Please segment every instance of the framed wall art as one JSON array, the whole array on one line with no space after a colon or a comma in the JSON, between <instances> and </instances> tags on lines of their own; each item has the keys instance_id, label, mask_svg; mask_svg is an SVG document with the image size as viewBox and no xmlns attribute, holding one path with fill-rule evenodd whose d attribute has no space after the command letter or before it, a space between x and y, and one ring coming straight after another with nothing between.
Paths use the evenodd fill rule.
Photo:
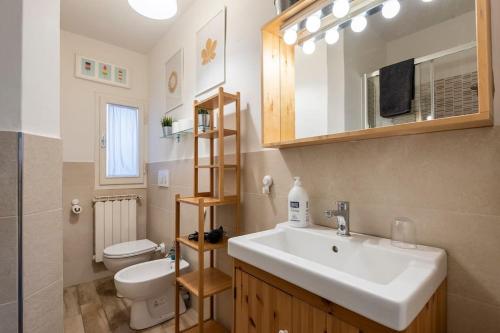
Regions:
<instances>
[{"instance_id":1,"label":"framed wall art","mask_svg":"<svg viewBox=\"0 0 500 333\"><path fill-rule=\"evenodd\" d=\"M226 37L226 10L223 9L197 32L196 40L197 60L196 68L197 86L197 95L201 94L225 82L225 59Z\"/></svg>"},{"instance_id":2,"label":"framed wall art","mask_svg":"<svg viewBox=\"0 0 500 333\"><path fill-rule=\"evenodd\" d=\"M75 76L78 78L89 80L105 84L126 88L130 88L130 73L127 68L91 58L83 56L77 55L75 62Z\"/></svg>"},{"instance_id":3,"label":"framed wall art","mask_svg":"<svg viewBox=\"0 0 500 333\"><path fill-rule=\"evenodd\" d=\"M183 104L183 51L182 49L177 52L167 61L165 66L166 84L166 111L168 112L176 108L177 108Z\"/></svg>"}]
</instances>

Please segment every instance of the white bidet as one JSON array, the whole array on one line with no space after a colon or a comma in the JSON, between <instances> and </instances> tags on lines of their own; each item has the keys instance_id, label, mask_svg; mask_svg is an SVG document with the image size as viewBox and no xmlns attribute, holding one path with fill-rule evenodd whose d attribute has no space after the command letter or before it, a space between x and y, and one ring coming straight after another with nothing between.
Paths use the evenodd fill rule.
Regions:
<instances>
[{"instance_id":1,"label":"white bidet","mask_svg":"<svg viewBox=\"0 0 500 333\"><path fill-rule=\"evenodd\" d=\"M114 277L116 289L121 296L128 298L133 301L131 311L130 327L137 330L144 329L156 325L172 318L175 316L175 262L170 259L160 259L131 266L121 270ZM180 270L183 271L189 267L189 263L181 259L180 266ZM181 298L180 303L180 313L185 312L186 308Z\"/></svg>"}]
</instances>

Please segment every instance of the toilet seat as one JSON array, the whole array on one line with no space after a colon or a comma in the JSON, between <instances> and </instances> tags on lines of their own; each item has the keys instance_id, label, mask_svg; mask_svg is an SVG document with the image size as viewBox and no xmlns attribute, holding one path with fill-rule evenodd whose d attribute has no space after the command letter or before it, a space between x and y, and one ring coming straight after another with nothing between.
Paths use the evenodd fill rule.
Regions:
<instances>
[{"instance_id":1,"label":"toilet seat","mask_svg":"<svg viewBox=\"0 0 500 333\"><path fill-rule=\"evenodd\" d=\"M139 240L121 243L110 246L104 249L103 253L106 258L112 259L116 259L132 257L151 252L157 248L157 244L147 239L142 239L144 240Z\"/></svg>"}]
</instances>

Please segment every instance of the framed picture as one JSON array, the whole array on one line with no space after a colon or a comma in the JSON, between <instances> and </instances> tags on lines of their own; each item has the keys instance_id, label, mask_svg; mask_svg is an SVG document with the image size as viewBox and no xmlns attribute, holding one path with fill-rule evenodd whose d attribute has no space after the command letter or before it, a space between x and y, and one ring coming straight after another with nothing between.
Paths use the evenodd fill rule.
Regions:
<instances>
[{"instance_id":1,"label":"framed picture","mask_svg":"<svg viewBox=\"0 0 500 333\"><path fill-rule=\"evenodd\" d=\"M125 88L130 88L130 74L127 68L119 66L87 57L77 55L75 62L75 77L92 81Z\"/></svg>"},{"instance_id":2,"label":"framed picture","mask_svg":"<svg viewBox=\"0 0 500 333\"><path fill-rule=\"evenodd\" d=\"M225 58L226 36L226 10L223 9L203 27L197 33L196 43L197 57L196 71L197 83L197 95L201 94L225 82Z\"/></svg>"},{"instance_id":3,"label":"framed picture","mask_svg":"<svg viewBox=\"0 0 500 333\"><path fill-rule=\"evenodd\" d=\"M182 49L177 52L167 61L165 66L166 84L166 111L168 112L182 105L183 101L183 89L182 91L183 83L183 51Z\"/></svg>"}]
</instances>

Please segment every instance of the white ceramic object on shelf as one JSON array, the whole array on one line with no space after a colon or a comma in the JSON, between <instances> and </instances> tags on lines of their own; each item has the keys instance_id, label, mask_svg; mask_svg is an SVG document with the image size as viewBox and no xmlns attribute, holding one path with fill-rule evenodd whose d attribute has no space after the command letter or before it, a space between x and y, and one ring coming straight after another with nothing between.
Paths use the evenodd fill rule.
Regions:
<instances>
[{"instance_id":1,"label":"white ceramic object on shelf","mask_svg":"<svg viewBox=\"0 0 500 333\"><path fill-rule=\"evenodd\" d=\"M420 246L411 250L394 247L391 240L353 233L351 237L339 237L334 229L316 226L301 229L293 228L290 223L277 224L275 229L229 239L228 252L231 256L270 273L361 315L397 331L403 331L416 317L447 276L447 257L444 250L432 247Z\"/></svg>"}]
</instances>

